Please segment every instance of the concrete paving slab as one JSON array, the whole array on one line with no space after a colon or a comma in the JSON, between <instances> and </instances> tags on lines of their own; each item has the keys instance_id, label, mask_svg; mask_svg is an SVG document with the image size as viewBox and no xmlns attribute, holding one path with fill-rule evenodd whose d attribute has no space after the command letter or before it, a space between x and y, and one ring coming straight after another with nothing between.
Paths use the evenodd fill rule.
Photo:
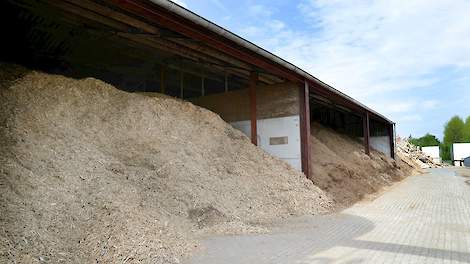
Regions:
<instances>
[{"instance_id":1,"label":"concrete paving slab","mask_svg":"<svg viewBox=\"0 0 470 264\"><path fill-rule=\"evenodd\" d=\"M319 263L466 263L470 263L470 185L465 183L466 178L457 175L454 169L430 169L427 174L409 177L373 201L359 203L339 213L323 216L309 216L292 220L268 234L212 237L203 241L204 250L189 260L187 264L214 264L229 263L233 264L290 263L306 264Z\"/></svg>"}]
</instances>

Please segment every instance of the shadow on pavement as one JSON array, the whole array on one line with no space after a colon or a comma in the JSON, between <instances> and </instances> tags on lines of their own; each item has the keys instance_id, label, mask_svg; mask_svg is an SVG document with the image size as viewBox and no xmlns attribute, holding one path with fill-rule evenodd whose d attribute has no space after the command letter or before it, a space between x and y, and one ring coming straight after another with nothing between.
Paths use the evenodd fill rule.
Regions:
<instances>
[{"instance_id":1,"label":"shadow on pavement","mask_svg":"<svg viewBox=\"0 0 470 264\"><path fill-rule=\"evenodd\" d=\"M373 241L351 240L341 244L344 246L360 249L365 249L377 251L384 251L394 253L406 254L420 256L430 257L438 259L449 260L457 260L466 263L470 263L470 253L460 252L456 251L439 249L416 246L407 245L392 243L377 242Z\"/></svg>"},{"instance_id":2,"label":"shadow on pavement","mask_svg":"<svg viewBox=\"0 0 470 264\"><path fill-rule=\"evenodd\" d=\"M279 229L269 234L214 237L203 241L203 245L207 250L192 258L187 263L202 263L206 264L213 263L281 263L298 263L298 260L306 257L313 252L319 252L330 248L337 245L343 241L349 241L370 231L374 228L374 224L365 218L347 214L337 214L332 215L301 217L289 222L287 230Z\"/></svg>"}]
</instances>

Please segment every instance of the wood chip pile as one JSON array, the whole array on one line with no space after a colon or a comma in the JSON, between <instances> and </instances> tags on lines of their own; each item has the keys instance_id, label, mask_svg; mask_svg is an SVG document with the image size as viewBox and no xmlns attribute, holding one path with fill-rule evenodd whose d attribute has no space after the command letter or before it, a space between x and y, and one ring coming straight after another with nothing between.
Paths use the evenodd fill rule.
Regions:
<instances>
[{"instance_id":1,"label":"wood chip pile","mask_svg":"<svg viewBox=\"0 0 470 264\"><path fill-rule=\"evenodd\" d=\"M27 70L13 65L0 63L0 263L179 263L188 254L198 247L198 236L215 233L263 232L264 223L297 215L326 213L330 210L332 203L326 194L300 173L284 162L267 154L252 144L243 133L233 128L214 113L187 102L167 97L150 97L125 92L94 78L79 80Z\"/></svg>"}]
</instances>

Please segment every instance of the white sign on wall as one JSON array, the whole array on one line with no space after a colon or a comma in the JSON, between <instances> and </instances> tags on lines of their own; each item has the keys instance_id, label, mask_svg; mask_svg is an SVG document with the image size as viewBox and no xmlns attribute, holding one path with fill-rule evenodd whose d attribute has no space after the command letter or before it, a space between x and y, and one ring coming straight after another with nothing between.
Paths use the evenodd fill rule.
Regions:
<instances>
[{"instance_id":1,"label":"white sign on wall","mask_svg":"<svg viewBox=\"0 0 470 264\"><path fill-rule=\"evenodd\" d=\"M257 120L258 146L272 155L286 161L293 167L300 171L301 167L300 133L300 120L298 115L294 116L264 119ZM232 122L231 125L235 128L240 130L249 137L251 137L251 121L242 121Z\"/></svg>"}]
</instances>

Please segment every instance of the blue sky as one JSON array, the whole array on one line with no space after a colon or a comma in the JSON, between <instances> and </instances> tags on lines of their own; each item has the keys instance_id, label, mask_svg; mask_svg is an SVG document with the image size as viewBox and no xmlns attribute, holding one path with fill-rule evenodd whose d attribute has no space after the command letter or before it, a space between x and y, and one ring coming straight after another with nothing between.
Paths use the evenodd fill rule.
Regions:
<instances>
[{"instance_id":1,"label":"blue sky","mask_svg":"<svg viewBox=\"0 0 470 264\"><path fill-rule=\"evenodd\" d=\"M442 139L443 126L450 117L457 114L463 117L470 115L470 19L468 12L470 8L470 1L462 0L445 1L439 0L378 1L308 0L295 1L265 0L256 1L248 0L231 1L227 0L178 0L179 4L272 52L309 72L315 76L387 116L397 123L398 134L402 136L420 136L429 131Z\"/></svg>"}]
</instances>

